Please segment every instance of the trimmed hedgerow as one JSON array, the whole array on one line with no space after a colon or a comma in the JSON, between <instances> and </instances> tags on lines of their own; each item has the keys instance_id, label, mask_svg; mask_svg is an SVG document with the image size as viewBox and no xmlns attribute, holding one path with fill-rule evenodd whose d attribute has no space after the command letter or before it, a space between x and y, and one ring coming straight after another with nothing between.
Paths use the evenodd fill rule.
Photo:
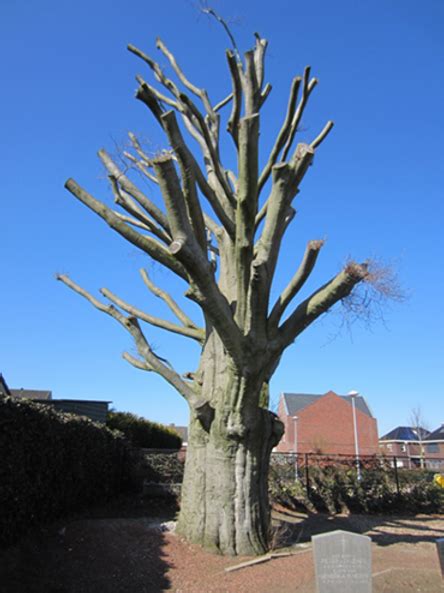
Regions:
<instances>
[{"instance_id":1,"label":"trimmed hedgerow","mask_svg":"<svg viewBox=\"0 0 444 593\"><path fill-rule=\"evenodd\" d=\"M357 513L444 513L444 490L433 482L432 472L418 470L408 473L401 473L399 492L393 476L393 472L382 466L376 466L362 469L361 480L357 479L356 469L329 465L322 467L309 467L309 489L303 479L296 482L294 478L294 466L287 464L271 463L269 486L271 500L291 508L330 513L350 512Z\"/></svg>"},{"instance_id":2,"label":"trimmed hedgerow","mask_svg":"<svg viewBox=\"0 0 444 593\"><path fill-rule=\"evenodd\" d=\"M150 453L152 452L142 455L143 460L142 465L144 479L148 482L167 484L179 484L183 482L184 466L184 459L179 458L177 453Z\"/></svg>"},{"instance_id":3,"label":"trimmed hedgerow","mask_svg":"<svg viewBox=\"0 0 444 593\"><path fill-rule=\"evenodd\" d=\"M134 446L143 448L164 449L180 449L182 442L181 437L173 430L165 426L147 420L134 414L127 412L123 412L109 411L106 423L109 428L121 431L131 442Z\"/></svg>"},{"instance_id":4,"label":"trimmed hedgerow","mask_svg":"<svg viewBox=\"0 0 444 593\"><path fill-rule=\"evenodd\" d=\"M130 487L129 447L123 435L97 424L86 418L58 412L49 407L28 401L20 401L7 397L0 397L0 544L4 545L12 542L34 525L41 524L85 507L106 500Z\"/></svg>"}]
</instances>

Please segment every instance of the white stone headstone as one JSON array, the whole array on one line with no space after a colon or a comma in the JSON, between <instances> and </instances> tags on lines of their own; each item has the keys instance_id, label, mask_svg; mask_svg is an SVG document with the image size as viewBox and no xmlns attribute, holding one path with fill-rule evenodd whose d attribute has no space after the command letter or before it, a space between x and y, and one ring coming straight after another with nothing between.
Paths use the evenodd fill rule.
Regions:
<instances>
[{"instance_id":1,"label":"white stone headstone","mask_svg":"<svg viewBox=\"0 0 444 593\"><path fill-rule=\"evenodd\" d=\"M441 572L443 579L444 577L444 538L440 538L436 540L437 550L441 568Z\"/></svg>"},{"instance_id":2,"label":"white stone headstone","mask_svg":"<svg viewBox=\"0 0 444 593\"><path fill-rule=\"evenodd\" d=\"M372 593L371 545L370 537L340 530L311 537L312 538L316 579L318 593Z\"/></svg>"}]
</instances>

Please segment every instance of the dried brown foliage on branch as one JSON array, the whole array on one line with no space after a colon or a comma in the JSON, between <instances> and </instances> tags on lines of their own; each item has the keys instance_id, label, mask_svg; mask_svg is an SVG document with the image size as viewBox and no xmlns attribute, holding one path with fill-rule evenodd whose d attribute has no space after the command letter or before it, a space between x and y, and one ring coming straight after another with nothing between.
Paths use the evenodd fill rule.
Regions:
<instances>
[{"instance_id":1,"label":"dried brown foliage on branch","mask_svg":"<svg viewBox=\"0 0 444 593\"><path fill-rule=\"evenodd\" d=\"M355 322L362 322L365 326L370 327L376 322L384 321L384 316L389 306L394 303L400 303L405 301L407 297L405 290L401 286L394 266L375 259L371 259L366 262L367 270L367 274L363 282L356 286L352 293L342 300L342 309L343 321L348 328Z\"/></svg>"}]
</instances>

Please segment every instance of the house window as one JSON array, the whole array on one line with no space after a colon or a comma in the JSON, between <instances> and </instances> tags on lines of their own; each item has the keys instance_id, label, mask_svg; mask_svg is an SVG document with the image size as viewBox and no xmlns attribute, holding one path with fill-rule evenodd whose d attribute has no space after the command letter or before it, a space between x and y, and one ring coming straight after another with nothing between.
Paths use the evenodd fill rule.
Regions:
<instances>
[{"instance_id":1,"label":"house window","mask_svg":"<svg viewBox=\"0 0 444 593\"><path fill-rule=\"evenodd\" d=\"M401 444L400 449L401 452L406 452L406 444Z\"/></svg>"},{"instance_id":2,"label":"house window","mask_svg":"<svg viewBox=\"0 0 444 593\"><path fill-rule=\"evenodd\" d=\"M393 445L391 444L387 444L386 447L388 451L392 451L393 449Z\"/></svg>"},{"instance_id":3,"label":"house window","mask_svg":"<svg viewBox=\"0 0 444 593\"><path fill-rule=\"evenodd\" d=\"M426 452L429 453L439 453L439 447L437 443L431 443L426 445Z\"/></svg>"},{"instance_id":4,"label":"house window","mask_svg":"<svg viewBox=\"0 0 444 593\"><path fill-rule=\"evenodd\" d=\"M437 470L441 470L444 466L444 464L439 460L427 460L426 459L425 464L428 469Z\"/></svg>"}]
</instances>

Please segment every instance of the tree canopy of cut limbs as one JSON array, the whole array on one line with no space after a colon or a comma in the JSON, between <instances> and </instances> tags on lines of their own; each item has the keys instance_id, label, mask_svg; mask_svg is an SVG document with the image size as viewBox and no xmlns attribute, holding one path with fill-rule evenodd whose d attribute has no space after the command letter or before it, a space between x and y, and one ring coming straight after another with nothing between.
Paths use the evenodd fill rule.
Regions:
<instances>
[{"instance_id":1,"label":"tree canopy of cut limbs","mask_svg":"<svg viewBox=\"0 0 444 593\"><path fill-rule=\"evenodd\" d=\"M215 104L206 91L188 79L175 56L160 39L156 45L170 66L165 70L141 50L129 44L128 49L145 64L148 79L137 76L138 88L136 98L150 110L154 123L164 131L166 150L154 156L148 155L136 135L129 133L132 149L124 153L125 167L103 149L97 153L107 172L115 204L106 206L72 178L66 182L66 189L124 238L183 281L185 297L201 307L203 322L200 327L163 288L155 285L145 270L140 273L148 290L165 301L177 320L173 322L161 319L130 304L104 287L100 291L105 300L97 298L63 274L57 278L121 325L132 337L139 356L124 353L124 358L138 369L159 373L188 403L190 411L189 439L178 529L188 539L223 554L261 554L267 549L269 536L268 467L271 451L283 434L283 425L268 409L268 385L285 349L316 319L349 294L358 283L371 281L372 274L367 263L352 262L301 302L297 298L314 267L324 241L310 240L286 287L274 303L271 299L271 288L284 235L295 215L293 202L320 146L334 125L330 121L310 143L297 143L298 128L317 79L310 76L310 66L292 80L286 112L277 119L276 136L263 168L259 164L259 136L261 113L272 87L263 79L267 41L256 34L254 48L241 57L236 48L225 53L232 88ZM197 369L183 376L152 350L144 322L199 342L203 348ZM221 129L226 126L237 161L237 171L227 169L219 149ZM131 169L148 178L164 202L162 208L130 178Z\"/></svg>"}]
</instances>

